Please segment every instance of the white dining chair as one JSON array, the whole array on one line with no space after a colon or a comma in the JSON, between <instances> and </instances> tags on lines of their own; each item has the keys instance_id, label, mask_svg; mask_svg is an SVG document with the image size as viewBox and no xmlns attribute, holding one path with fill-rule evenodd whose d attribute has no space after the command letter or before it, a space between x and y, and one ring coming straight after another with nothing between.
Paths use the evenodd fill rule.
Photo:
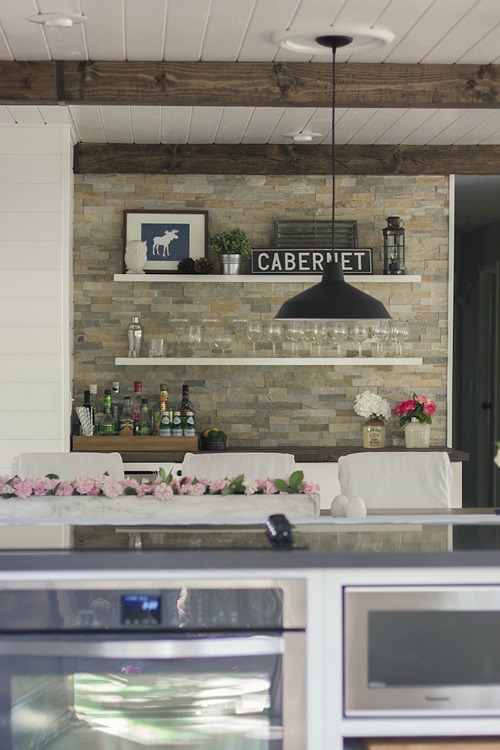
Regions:
<instances>
[{"instance_id":1,"label":"white dining chair","mask_svg":"<svg viewBox=\"0 0 500 750\"><path fill-rule=\"evenodd\" d=\"M70 480L78 475L82 475L91 478L95 478L106 473L113 479L120 480L124 478L124 471L122 457L118 452L104 453L82 452L83 453L61 452L47 453L41 452L39 453L23 453L13 459L11 468L12 476L18 476L23 479L27 477L43 477L50 473L55 474L61 479Z\"/></svg>"},{"instance_id":2,"label":"white dining chair","mask_svg":"<svg viewBox=\"0 0 500 750\"><path fill-rule=\"evenodd\" d=\"M186 453L182 464L181 471L181 476L194 476L208 480L217 479L231 478L240 474L244 474L246 478L258 479L275 478L287 478L295 469L295 459L293 454L272 452L232 452L224 451L219 453Z\"/></svg>"},{"instance_id":3,"label":"white dining chair","mask_svg":"<svg viewBox=\"0 0 500 750\"><path fill-rule=\"evenodd\" d=\"M360 497L364 500L367 509L420 509L451 508L452 471L448 453L443 451L415 452L375 451L355 453L340 457L338 461L338 475L341 494L349 498Z\"/></svg>"}]
</instances>

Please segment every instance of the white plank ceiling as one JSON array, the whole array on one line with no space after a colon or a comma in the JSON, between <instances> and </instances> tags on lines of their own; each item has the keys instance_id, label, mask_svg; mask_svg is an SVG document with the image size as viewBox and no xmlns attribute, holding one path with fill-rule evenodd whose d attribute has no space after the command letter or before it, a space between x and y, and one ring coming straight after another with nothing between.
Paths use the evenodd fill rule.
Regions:
<instances>
[{"instance_id":1,"label":"white plank ceiling","mask_svg":"<svg viewBox=\"0 0 500 750\"><path fill-rule=\"evenodd\" d=\"M373 63L500 64L500 0L0 0L0 60L230 61L271 61L324 62L331 65L331 52L322 55L284 50L273 39L274 33L301 30L374 28L393 33L393 42L375 50L350 52L348 47L337 51L337 62ZM291 132L317 133L312 143L331 142L331 114L328 109L231 107L39 106L0 106L0 124L70 123L78 141L100 143L292 143ZM491 109L355 109L336 110L335 140L337 144L500 145L500 110ZM38 13L57 13L87 15L88 22L64 29L50 28L27 20ZM251 106L251 84L249 80L249 102Z\"/></svg>"}]
</instances>

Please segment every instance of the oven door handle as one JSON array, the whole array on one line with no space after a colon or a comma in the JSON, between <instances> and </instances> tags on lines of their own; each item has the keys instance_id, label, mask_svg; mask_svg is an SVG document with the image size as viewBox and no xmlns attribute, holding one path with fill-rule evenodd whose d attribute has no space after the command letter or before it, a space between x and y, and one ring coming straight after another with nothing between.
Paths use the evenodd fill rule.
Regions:
<instances>
[{"instance_id":1,"label":"oven door handle","mask_svg":"<svg viewBox=\"0 0 500 750\"><path fill-rule=\"evenodd\" d=\"M222 636L190 639L189 635L181 639L170 639L166 635L153 640L130 639L124 640L113 640L112 636L104 639L100 633L97 637L90 636L71 638L55 635L50 638L33 636L0 636L0 656L32 657L119 658L164 659L238 657L276 655L284 653L284 642L282 636L252 635L237 637L226 637Z\"/></svg>"}]
</instances>

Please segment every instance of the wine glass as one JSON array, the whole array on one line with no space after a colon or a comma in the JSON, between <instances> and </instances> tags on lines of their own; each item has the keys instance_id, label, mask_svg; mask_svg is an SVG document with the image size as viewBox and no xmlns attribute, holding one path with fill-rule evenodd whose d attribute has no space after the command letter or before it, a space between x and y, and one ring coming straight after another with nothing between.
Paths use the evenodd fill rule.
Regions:
<instances>
[{"instance_id":1,"label":"wine glass","mask_svg":"<svg viewBox=\"0 0 500 750\"><path fill-rule=\"evenodd\" d=\"M181 338L188 324L188 319L184 318L169 318L169 324L172 328L174 333L177 338L177 353L180 354L181 350Z\"/></svg>"},{"instance_id":2,"label":"wine glass","mask_svg":"<svg viewBox=\"0 0 500 750\"><path fill-rule=\"evenodd\" d=\"M219 319L216 317L203 317L200 322L202 327L203 337L203 341L206 343L207 353L210 354L211 347L215 333L215 330L219 323Z\"/></svg>"},{"instance_id":3,"label":"wine glass","mask_svg":"<svg viewBox=\"0 0 500 750\"><path fill-rule=\"evenodd\" d=\"M222 354L230 348L232 343L232 337L230 331L223 329L214 336L213 344L214 348L222 353Z\"/></svg>"},{"instance_id":4,"label":"wine glass","mask_svg":"<svg viewBox=\"0 0 500 750\"><path fill-rule=\"evenodd\" d=\"M248 323L248 320L245 318L236 318L231 321L234 333L239 339L243 339L246 335Z\"/></svg>"},{"instance_id":5,"label":"wine glass","mask_svg":"<svg viewBox=\"0 0 500 750\"><path fill-rule=\"evenodd\" d=\"M328 331L327 324L322 321L315 321L308 324L305 334L307 339L311 342L310 354L312 355L313 351L313 343L316 343L318 348L318 356L321 356L321 344L327 339Z\"/></svg>"},{"instance_id":6,"label":"wine glass","mask_svg":"<svg viewBox=\"0 0 500 750\"><path fill-rule=\"evenodd\" d=\"M352 326L351 335L354 340L358 342L358 355L356 356L362 357L362 345L364 341L368 338L369 332L369 328L367 324L359 321Z\"/></svg>"},{"instance_id":7,"label":"wine glass","mask_svg":"<svg viewBox=\"0 0 500 750\"><path fill-rule=\"evenodd\" d=\"M376 343L376 354L380 355L382 351L382 343L388 340L390 334L390 330L389 321L385 320L381 320L374 323L371 328L371 336Z\"/></svg>"},{"instance_id":8,"label":"wine glass","mask_svg":"<svg viewBox=\"0 0 500 750\"><path fill-rule=\"evenodd\" d=\"M252 341L253 347L253 356L256 357L256 342L261 339L262 333L262 326L260 321L249 321L247 324L246 333L247 337Z\"/></svg>"},{"instance_id":9,"label":"wine glass","mask_svg":"<svg viewBox=\"0 0 500 750\"><path fill-rule=\"evenodd\" d=\"M342 321L334 321L332 325L331 332L331 337L333 341L336 345L336 350L337 356L341 357L341 342L347 339L349 332L347 323Z\"/></svg>"},{"instance_id":10,"label":"wine glass","mask_svg":"<svg viewBox=\"0 0 500 750\"><path fill-rule=\"evenodd\" d=\"M202 327L198 325L190 325L188 329L186 339L187 346L192 350L192 354L194 357L195 349L202 343L203 337Z\"/></svg>"},{"instance_id":11,"label":"wine glass","mask_svg":"<svg viewBox=\"0 0 500 750\"><path fill-rule=\"evenodd\" d=\"M277 321L271 321L265 328L265 334L267 338L272 344L272 354L274 358L276 355L276 342L282 337L283 331L283 327L281 323Z\"/></svg>"},{"instance_id":12,"label":"wine glass","mask_svg":"<svg viewBox=\"0 0 500 750\"><path fill-rule=\"evenodd\" d=\"M403 348L402 344L409 336L409 325L405 322L395 321L390 324L390 338L395 342L396 346L396 356L402 356L403 352Z\"/></svg>"},{"instance_id":13,"label":"wine glass","mask_svg":"<svg viewBox=\"0 0 500 750\"><path fill-rule=\"evenodd\" d=\"M288 324L286 328L285 333L286 338L292 342L292 356L295 356L297 353L297 344L303 340L305 332L304 323L296 321Z\"/></svg>"}]
</instances>

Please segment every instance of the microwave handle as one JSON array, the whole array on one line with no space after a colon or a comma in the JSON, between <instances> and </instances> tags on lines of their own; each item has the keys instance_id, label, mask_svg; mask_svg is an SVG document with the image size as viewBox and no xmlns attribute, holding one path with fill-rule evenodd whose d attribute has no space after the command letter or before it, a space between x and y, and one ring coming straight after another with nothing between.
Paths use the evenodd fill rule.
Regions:
<instances>
[{"instance_id":1,"label":"microwave handle","mask_svg":"<svg viewBox=\"0 0 500 750\"><path fill-rule=\"evenodd\" d=\"M124 640L113 640L112 636L106 639L89 637L75 639L53 636L49 641L46 637L39 639L34 636L28 640L18 636L0 637L0 656L28 657L116 658L167 659L237 657L276 655L284 653L284 645L282 636L249 635L242 637L226 637L170 639L164 636L153 640L130 639Z\"/></svg>"}]
</instances>

